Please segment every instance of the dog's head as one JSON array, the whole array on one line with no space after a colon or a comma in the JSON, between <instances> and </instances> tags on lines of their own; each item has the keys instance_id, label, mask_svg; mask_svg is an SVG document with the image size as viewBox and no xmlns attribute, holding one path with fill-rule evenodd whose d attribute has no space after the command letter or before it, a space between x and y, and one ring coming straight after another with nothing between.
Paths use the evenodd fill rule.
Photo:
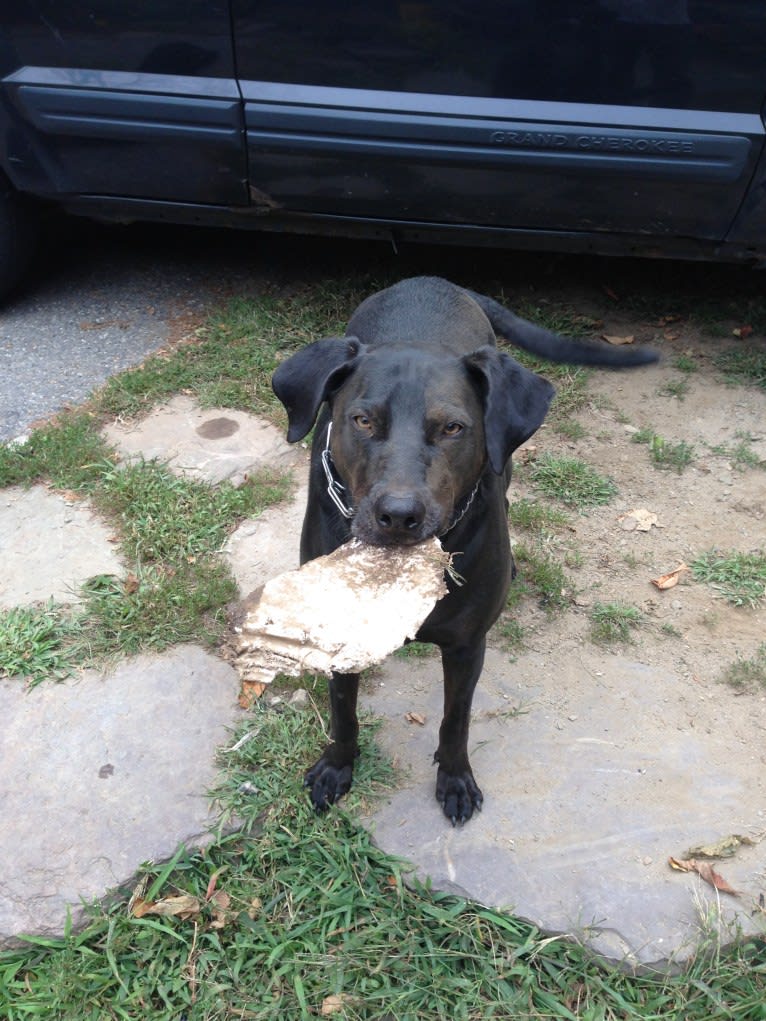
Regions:
<instances>
[{"instance_id":1,"label":"dog's head","mask_svg":"<svg viewBox=\"0 0 766 1021\"><path fill-rule=\"evenodd\" d=\"M352 532L362 540L375 545L409 545L446 532L487 467L501 475L513 451L540 428L555 390L550 383L489 345L464 356L442 355L408 345L389 343L367 348L354 337L324 339L311 344L280 365L273 377L273 389L289 413L288 441L300 441L313 426L322 403L328 401L332 416L331 453L336 473L346 488L354 512Z\"/></svg>"}]
</instances>

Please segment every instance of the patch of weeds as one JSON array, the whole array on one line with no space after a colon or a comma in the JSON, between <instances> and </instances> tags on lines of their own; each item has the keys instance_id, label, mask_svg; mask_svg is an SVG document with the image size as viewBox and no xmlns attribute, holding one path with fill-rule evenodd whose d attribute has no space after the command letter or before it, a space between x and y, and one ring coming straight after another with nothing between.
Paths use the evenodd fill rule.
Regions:
<instances>
[{"instance_id":1,"label":"patch of weeds","mask_svg":"<svg viewBox=\"0 0 766 1021\"><path fill-rule=\"evenodd\" d=\"M737 384L752 384L766 390L766 349L756 349L754 345L741 349L732 349L722 352L716 359L716 364L724 373L729 382Z\"/></svg>"},{"instance_id":2,"label":"patch of weeds","mask_svg":"<svg viewBox=\"0 0 766 1021\"><path fill-rule=\"evenodd\" d=\"M673 397L681 401L683 400L690 390L688 379L681 379L669 381L659 388L658 393L662 396L666 396Z\"/></svg>"},{"instance_id":3,"label":"patch of weeds","mask_svg":"<svg viewBox=\"0 0 766 1021\"><path fill-rule=\"evenodd\" d=\"M517 305L517 313L537 325L567 337L582 339L589 339L600 326L600 321L592 316L578 312L569 306L548 302L543 303L527 301ZM498 299L502 303L509 304L509 300L501 295Z\"/></svg>"},{"instance_id":4,"label":"patch of weeds","mask_svg":"<svg viewBox=\"0 0 766 1021\"><path fill-rule=\"evenodd\" d=\"M753 692L766 687L766 643L760 645L753 657L748 659L739 658L723 671L721 680L739 692Z\"/></svg>"},{"instance_id":5,"label":"patch of weeds","mask_svg":"<svg viewBox=\"0 0 766 1021\"><path fill-rule=\"evenodd\" d=\"M690 565L694 579L710 586L734 606L749 606L754 609L761 604L766 594L766 556L762 552L746 553L739 552L721 553L714 549L698 556Z\"/></svg>"},{"instance_id":6,"label":"patch of weeds","mask_svg":"<svg viewBox=\"0 0 766 1021\"><path fill-rule=\"evenodd\" d=\"M112 465L113 452L100 436L97 422L83 411L60 416L58 420L35 431L26 442L20 444L0 445L0 487L15 485L28 485L45 478L56 488L81 492L90 490L97 482L105 468Z\"/></svg>"},{"instance_id":7,"label":"patch of weeds","mask_svg":"<svg viewBox=\"0 0 766 1021\"><path fill-rule=\"evenodd\" d=\"M508 515L511 525L516 528L536 532L568 526L570 520L566 513L553 506L528 499L522 498L511 503L508 510Z\"/></svg>"},{"instance_id":8,"label":"patch of weeds","mask_svg":"<svg viewBox=\"0 0 766 1021\"><path fill-rule=\"evenodd\" d=\"M582 567L585 561L583 554L577 549L573 547L567 547L564 551L564 562L565 566L571 569L578 569Z\"/></svg>"},{"instance_id":9,"label":"patch of weeds","mask_svg":"<svg viewBox=\"0 0 766 1021\"><path fill-rule=\"evenodd\" d=\"M633 570L636 569L644 563L643 559L631 551L623 555L622 559L626 566Z\"/></svg>"},{"instance_id":10,"label":"patch of weeds","mask_svg":"<svg viewBox=\"0 0 766 1021\"><path fill-rule=\"evenodd\" d=\"M673 470L680 474L694 459L694 447L682 440L674 444L648 429L644 428L632 435L632 442L639 443L644 443L648 445L650 459L653 465L659 469L668 470Z\"/></svg>"},{"instance_id":11,"label":"patch of weeds","mask_svg":"<svg viewBox=\"0 0 766 1021\"><path fill-rule=\"evenodd\" d=\"M696 360L692 356L682 354L677 357L673 363L673 367L682 372L687 374L691 374L698 371L698 365Z\"/></svg>"},{"instance_id":12,"label":"patch of weeds","mask_svg":"<svg viewBox=\"0 0 766 1021\"><path fill-rule=\"evenodd\" d=\"M609 503L617 493L617 487L611 479L601 476L589 465L578 459L562 457L546 452L533 463L530 473L530 480L535 486L549 497L560 501L569 506L580 508L592 507Z\"/></svg>"},{"instance_id":13,"label":"patch of weeds","mask_svg":"<svg viewBox=\"0 0 766 1021\"><path fill-rule=\"evenodd\" d=\"M672 638L678 638L682 637L681 632L673 625L668 622L664 622L660 627L660 633L664 636Z\"/></svg>"},{"instance_id":14,"label":"patch of weeds","mask_svg":"<svg viewBox=\"0 0 766 1021\"><path fill-rule=\"evenodd\" d=\"M534 599L539 607L552 616L565 610L570 604L574 591L574 587L561 565L548 554L520 543L513 546L513 555L517 569L517 575L511 586L507 602L508 609L513 609L525 597Z\"/></svg>"},{"instance_id":15,"label":"patch of weeds","mask_svg":"<svg viewBox=\"0 0 766 1021\"><path fill-rule=\"evenodd\" d=\"M237 598L237 588L228 566L220 558L203 556L188 562L182 559L174 565L149 565L123 580L114 576L96 576L83 587L84 607L80 620L79 651L83 660L97 662L119 653L129 655L147 650L160 651L178 643L197 641L210 646L220 641L226 629L226 605Z\"/></svg>"},{"instance_id":16,"label":"patch of weeds","mask_svg":"<svg viewBox=\"0 0 766 1021\"><path fill-rule=\"evenodd\" d=\"M431 658L437 655L437 647L430 643L411 641L400 648L393 653L400 658L411 659L416 659Z\"/></svg>"},{"instance_id":17,"label":"patch of weeds","mask_svg":"<svg viewBox=\"0 0 766 1021\"><path fill-rule=\"evenodd\" d=\"M566 418L556 421L554 419L553 426L554 431L566 439L573 441L584 439L587 435L587 431L583 425L576 420L571 418Z\"/></svg>"},{"instance_id":18,"label":"patch of weeds","mask_svg":"<svg viewBox=\"0 0 766 1021\"><path fill-rule=\"evenodd\" d=\"M25 676L33 686L47 678L61 679L72 672L74 661L69 649L73 626L63 615L60 609L51 602L43 607L19 607L0 611L0 677Z\"/></svg>"},{"instance_id":19,"label":"patch of weeds","mask_svg":"<svg viewBox=\"0 0 766 1021\"><path fill-rule=\"evenodd\" d=\"M756 453L752 450L751 445L754 441L754 437L746 433L738 432L734 435L739 442L732 446L722 445L710 446L711 453L726 458L732 462L732 467L740 471L757 468L766 469L766 461L760 459Z\"/></svg>"},{"instance_id":20,"label":"patch of weeds","mask_svg":"<svg viewBox=\"0 0 766 1021\"><path fill-rule=\"evenodd\" d=\"M226 482L214 487L204 482L177 476L167 466L154 462L139 461L104 474L100 489L94 496L97 508L120 521L123 547L129 557L143 562L194 556L220 549L233 525L242 518L255 515L287 495L290 487L289 478L272 470L255 473L240 489Z\"/></svg>"},{"instance_id":21,"label":"patch of weeds","mask_svg":"<svg viewBox=\"0 0 766 1021\"><path fill-rule=\"evenodd\" d=\"M525 644L525 629L516 619L509 615L503 614L498 621L492 632L497 638L506 652L512 655L521 650Z\"/></svg>"},{"instance_id":22,"label":"patch of weeds","mask_svg":"<svg viewBox=\"0 0 766 1021\"><path fill-rule=\"evenodd\" d=\"M621 643L628 643L632 641L632 631L643 623L643 615L638 608L617 602L607 603L597 602L591 610L591 636L594 641L600 644Z\"/></svg>"}]
</instances>

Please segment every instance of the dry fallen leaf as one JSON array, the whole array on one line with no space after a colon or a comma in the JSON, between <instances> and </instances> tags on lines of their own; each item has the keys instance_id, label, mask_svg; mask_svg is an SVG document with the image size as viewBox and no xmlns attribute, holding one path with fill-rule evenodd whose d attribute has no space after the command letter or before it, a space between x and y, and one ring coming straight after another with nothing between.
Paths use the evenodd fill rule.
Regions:
<instances>
[{"instance_id":1,"label":"dry fallen leaf","mask_svg":"<svg viewBox=\"0 0 766 1021\"><path fill-rule=\"evenodd\" d=\"M163 898L155 902L147 902L140 898L135 901L132 909L134 916L139 918L148 914L152 914L166 917L171 916L187 919L199 913L201 909L200 901L192 895L182 894Z\"/></svg>"},{"instance_id":2,"label":"dry fallen leaf","mask_svg":"<svg viewBox=\"0 0 766 1021\"><path fill-rule=\"evenodd\" d=\"M421 726L424 726L426 722L425 716L416 712L410 711L405 714L405 718L408 722L417 724Z\"/></svg>"},{"instance_id":3,"label":"dry fallen leaf","mask_svg":"<svg viewBox=\"0 0 766 1021\"><path fill-rule=\"evenodd\" d=\"M732 857L740 846L755 846L756 842L748 836L733 834L722 839L714 844L701 846L690 849L686 852L686 858L695 859L701 858L714 859Z\"/></svg>"},{"instance_id":4,"label":"dry fallen leaf","mask_svg":"<svg viewBox=\"0 0 766 1021\"><path fill-rule=\"evenodd\" d=\"M263 693L266 689L267 685L263 683L245 680L241 681L241 690L238 699L239 706L243 709L249 709L256 700L260 698Z\"/></svg>"},{"instance_id":5,"label":"dry fallen leaf","mask_svg":"<svg viewBox=\"0 0 766 1021\"><path fill-rule=\"evenodd\" d=\"M753 328L750 324L746 324L733 330L733 335L740 339L745 339L749 337L753 332Z\"/></svg>"},{"instance_id":6,"label":"dry fallen leaf","mask_svg":"<svg viewBox=\"0 0 766 1021\"><path fill-rule=\"evenodd\" d=\"M644 508L638 508L619 516L618 519L624 531L640 531L649 532L652 526L663 527L659 522L657 515Z\"/></svg>"},{"instance_id":7,"label":"dry fallen leaf","mask_svg":"<svg viewBox=\"0 0 766 1021\"><path fill-rule=\"evenodd\" d=\"M690 569L684 563L674 570L655 579L651 579L651 583L657 588L662 591L670 589L677 585L682 574Z\"/></svg>"},{"instance_id":8,"label":"dry fallen leaf","mask_svg":"<svg viewBox=\"0 0 766 1021\"><path fill-rule=\"evenodd\" d=\"M140 582L136 574L129 572L125 580L124 587L125 594L128 595L134 594L138 590Z\"/></svg>"},{"instance_id":9,"label":"dry fallen leaf","mask_svg":"<svg viewBox=\"0 0 766 1021\"><path fill-rule=\"evenodd\" d=\"M720 892L726 893L735 896L739 895L738 891L731 887L729 883L706 862L700 862L695 859L676 859L670 856L669 863L672 869L687 872L694 872Z\"/></svg>"},{"instance_id":10,"label":"dry fallen leaf","mask_svg":"<svg viewBox=\"0 0 766 1021\"><path fill-rule=\"evenodd\" d=\"M345 1009L346 1004L350 1001L350 997L345 994L329 995L323 1002L320 1011L320 1016L330 1016Z\"/></svg>"},{"instance_id":11,"label":"dry fallen leaf","mask_svg":"<svg viewBox=\"0 0 766 1021\"><path fill-rule=\"evenodd\" d=\"M602 338L610 344L616 346L620 346L633 344L635 340L635 335L621 336L603 334Z\"/></svg>"}]
</instances>

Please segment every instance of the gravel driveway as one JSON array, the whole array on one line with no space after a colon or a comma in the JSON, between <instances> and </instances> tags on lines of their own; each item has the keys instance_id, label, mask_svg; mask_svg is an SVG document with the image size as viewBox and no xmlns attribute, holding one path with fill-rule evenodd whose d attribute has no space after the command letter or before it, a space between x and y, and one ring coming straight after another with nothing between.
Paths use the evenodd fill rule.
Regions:
<instances>
[{"instance_id":1,"label":"gravel driveway","mask_svg":"<svg viewBox=\"0 0 766 1021\"><path fill-rule=\"evenodd\" d=\"M25 434L31 424L70 404L77 404L113 374L138 363L171 339L176 331L193 329L214 301L251 289L260 272L254 253L265 246L261 235L161 227L104 227L77 220L61 220L50 228L43 250L25 284L0 310L0 442Z\"/></svg>"}]
</instances>

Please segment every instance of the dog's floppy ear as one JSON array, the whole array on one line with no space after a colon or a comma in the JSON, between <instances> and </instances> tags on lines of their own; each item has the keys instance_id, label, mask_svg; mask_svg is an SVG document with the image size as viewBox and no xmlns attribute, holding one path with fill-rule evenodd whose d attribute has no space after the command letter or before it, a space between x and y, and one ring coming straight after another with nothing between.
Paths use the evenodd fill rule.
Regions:
<instances>
[{"instance_id":1,"label":"dog's floppy ear","mask_svg":"<svg viewBox=\"0 0 766 1021\"><path fill-rule=\"evenodd\" d=\"M512 452L532 435L542 424L556 390L551 383L517 363L513 358L488 345L478 349L463 359L468 371L478 378L483 391L486 446L490 464L495 473L501 474Z\"/></svg>"},{"instance_id":2,"label":"dog's floppy ear","mask_svg":"<svg viewBox=\"0 0 766 1021\"><path fill-rule=\"evenodd\" d=\"M320 406L329 394L351 372L363 346L356 337L331 337L316 341L301 350L278 366L272 377L272 389L287 411L289 424L287 438L289 442L295 442L303 438L313 426Z\"/></svg>"}]
</instances>

